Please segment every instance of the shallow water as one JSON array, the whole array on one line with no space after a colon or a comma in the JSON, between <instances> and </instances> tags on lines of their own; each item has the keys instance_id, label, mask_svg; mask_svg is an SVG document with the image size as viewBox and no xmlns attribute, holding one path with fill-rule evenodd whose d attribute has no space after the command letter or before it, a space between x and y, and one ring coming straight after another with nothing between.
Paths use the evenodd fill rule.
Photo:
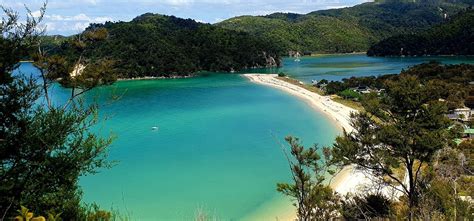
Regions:
<instances>
[{"instance_id":1,"label":"shallow water","mask_svg":"<svg viewBox=\"0 0 474 221\"><path fill-rule=\"evenodd\" d=\"M268 69L260 69L252 70L251 72L277 73L281 72L288 73L289 75L305 82L311 82L311 80L319 80L323 79L332 80L340 80L344 78L348 78L354 76L376 76L386 74L398 74L402 70L421 63L433 61L437 61L446 64L474 63L474 57L448 56L414 57L368 57L362 54L343 54L341 55L322 55L310 57L302 57L300 62L296 62L291 58L284 58L282 68Z\"/></svg>"}]
</instances>

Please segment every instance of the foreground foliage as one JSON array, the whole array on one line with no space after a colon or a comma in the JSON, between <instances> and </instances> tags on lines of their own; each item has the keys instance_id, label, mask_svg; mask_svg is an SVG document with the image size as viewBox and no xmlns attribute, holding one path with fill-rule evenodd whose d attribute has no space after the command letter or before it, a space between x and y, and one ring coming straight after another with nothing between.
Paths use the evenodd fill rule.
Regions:
<instances>
[{"instance_id":1,"label":"foreground foliage","mask_svg":"<svg viewBox=\"0 0 474 221\"><path fill-rule=\"evenodd\" d=\"M46 10L43 6L39 17L34 17L30 11L25 24L20 23L18 14L10 9L3 9L6 15L0 24L0 52L0 176L0 220L16 216L15 208L20 208L25 218L32 218L32 213L60 214L63 220L85 220L87 212L81 203L81 192L78 182L80 176L95 173L98 168L110 165L106 161L107 147L111 144L111 139L97 136L91 129L98 119L96 105L86 106L78 96L95 87L113 82L112 75L94 72L96 65L92 64L84 70L84 75L73 77L69 75L75 63L66 63L62 57L50 57L38 47L39 37L43 32L37 28ZM35 65L40 68L40 76L28 76L24 73L13 73L22 58L32 51L40 51L35 55L28 55L35 58ZM58 82L63 86L71 88L71 96L64 104L52 102L51 95L47 93L51 85L58 78L62 79ZM83 40L76 44L87 44ZM47 102L41 102L40 97Z\"/></svg>"},{"instance_id":2,"label":"foreground foliage","mask_svg":"<svg viewBox=\"0 0 474 221\"><path fill-rule=\"evenodd\" d=\"M299 219L303 221L318 220L328 220L337 214L337 209L339 206L338 197L325 182L327 173L334 173L330 168L330 151L326 148L322 149L324 158L322 158L319 152L322 151L316 145L310 148L304 148L300 143L298 138L291 137L287 137L286 140L290 146L290 151L291 155L286 155L292 172L293 183L278 183L277 190L282 193L291 197L295 202L294 204L297 208L297 215Z\"/></svg>"},{"instance_id":3,"label":"foreground foliage","mask_svg":"<svg viewBox=\"0 0 474 221\"><path fill-rule=\"evenodd\" d=\"M460 107L473 87L468 83L474 80L473 65L441 65L435 62L416 66L397 75L376 77L352 78L336 84L348 97L347 88L362 84L385 89L383 93L372 93L362 96L361 103L365 108L358 113L352 114L351 121L354 130L337 137L329 154L324 150L325 160L312 157L312 149L306 150L292 139L288 139L294 159L312 160L312 164L292 163L293 176L302 169L314 164L317 169L310 173L301 173L292 185L284 186L287 194L301 202L312 194L316 194L308 203L295 204L299 211L313 205L313 211L332 205L328 218L342 218L349 220L386 218L400 220L422 220L473 219L472 189L474 185L473 155L474 141L468 140L457 145L454 140L461 137L461 130L457 123L447 119L448 107ZM323 191L311 192L312 188L301 188L305 186L316 186L320 184L323 165L334 165L341 169L347 165L370 175L371 185L358 187L364 190L341 198L327 198L328 194ZM304 213L298 212L298 219L305 220ZM334 82L329 82L328 87Z\"/></svg>"},{"instance_id":4,"label":"foreground foliage","mask_svg":"<svg viewBox=\"0 0 474 221\"><path fill-rule=\"evenodd\" d=\"M364 102L365 112L352 115L352 124L356 131L349 133L345 133L343 137L338 137L333 148L334 160L342 166L354 164L360 169L369 172L405 195L408 199L411 216L415 215L414 210L418 205L420 200L422 176L421 171L422 167L429 163L437 151L448 146L451 138L447 130L450 125L449 119L445 116L447 109L444 103L432 99L429 95L432 91L427 91L415 77L401 77L396 81L387 82L387 94L381 99L375 97L368 99ZM408 182L394 174L394 170L400 168L407 171L406 178ZM380 121L373 120L375 115Z\"/></svg>"}]
</instances>

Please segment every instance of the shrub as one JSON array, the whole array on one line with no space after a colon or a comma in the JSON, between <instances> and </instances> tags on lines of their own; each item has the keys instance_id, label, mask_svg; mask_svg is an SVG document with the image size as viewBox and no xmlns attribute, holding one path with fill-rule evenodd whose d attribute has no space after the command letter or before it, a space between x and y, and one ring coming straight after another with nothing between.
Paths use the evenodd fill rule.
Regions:
<instances>
[{"instance_id":1,"label":"shrub","mask_svg":"<svg viewBox=\"0 0 474 221\"><path fill-rule=\"evenodd\" d=\"M360 100L362 97L362 95L350 89L347 89L343 91L338 93L338 95L344 98L345 99Z\"/></svg>"}]
</instances>

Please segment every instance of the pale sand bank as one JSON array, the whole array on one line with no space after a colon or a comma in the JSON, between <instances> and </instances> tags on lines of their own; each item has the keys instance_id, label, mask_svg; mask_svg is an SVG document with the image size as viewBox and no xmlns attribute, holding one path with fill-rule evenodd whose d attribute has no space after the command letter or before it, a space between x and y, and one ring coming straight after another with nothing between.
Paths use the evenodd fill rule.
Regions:
<instances>
[{"instance_id":1,"label":"pale sand bank","mask_svg":"<svg viewBox=\"0 0 474 221\"><path fill-rule=\"evenodd\" d=\"M338 125L342 127L346 131L350 132L354 129L350 124L350 114L353 112L357 112L357 110L351 108L343 105L332 100L327 96L322 96L298 86L278 79L276 74L243 74L243 76L247 78L252 82L277 88L305 100L316 110L324 112L327 116L336 121ZM348 193L354 193L360 191L363 186L370 185L371 181L364 173L354 170L353 167L346 167L333 178L330 186L337 192L342 195L346 195ZM278 220L293 220L296 215L296 211L292 210L285 215L278 217Z\"/></svg>"},{"instance_id":2,"label":"pale sand bank","mask_svg":"<svg viewBox=\"0 0 474 221\"><path fill-rule=\"evenodd\" d=\"M253 82L261 84L278 88L291 94L299 97L310 103L309 104L313 107L320 111L322 111L326 114L332 119L337 121L340 126L350 133L353 129L350 123L350 114L353 112L357 112L356 110L331 100L329 96L322 96L316 93L307 90L303 88L298 86L278 79L276 74L243 74L243 76L247 77Z\"/></svg>"}]
</instances>

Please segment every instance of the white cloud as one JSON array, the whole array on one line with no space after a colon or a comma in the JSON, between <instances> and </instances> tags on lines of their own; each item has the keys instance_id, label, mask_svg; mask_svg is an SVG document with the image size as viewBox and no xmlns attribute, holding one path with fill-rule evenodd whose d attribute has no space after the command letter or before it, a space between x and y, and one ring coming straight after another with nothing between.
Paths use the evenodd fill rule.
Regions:
<instances>
[{"instance_id":1,"label":"white cloud","mask_svg":"<svg viewBox=\"0 0 474 221\"><path fill-rule=\"evenodd\" d=\"M38 10L31 13L34 17L39 17L41 14L42 13Z\"/></svg>"},{"instance_id":2,"label":"white cloud","mask_svg":"<svg viewBox=\"0 0 474 221\"><path fill-rule=\"evenodd\" d=\"M89 25L89 23L87 22L76 22L73 27L75 31L80 32L85 30L85 27L86 29Z\"/></svg>"},{"instance_id":3,"label":"white cloud","mask_svg":"<svg viewBox=\"0 0 474 221\"><path fill-rule=\"evenodd\" d=\"M92 19L90 18L86 15L82 13L80 14L76 15L69 18L68 19L75 21L89 21Z\"/></svg>"},{"instance_id":4,"label":"white cloud","mask_svg":"<svg viewBox=\"0 0 474 221\"><path fill-rule=\"evenodd\" d=\"M351 7L348 5L333 5L325 7L327 9L336 9L340 8Z\"/></svg>"},{"instance_id":5,"label":"white cloud","mask_svg":"<svg viewBox=\"0 0 474 221\"><path fill-rule=\"evenodd\" d=\"M51 32L51 31L55 31L57 28L55 23L51 22L47 22L46 21L45 26L46 31Z\"/></svg>"},{"instance_id":6,"label":"white cloud","mask_svg":"<svg viewBox=\"0 0 474 221\"><path fill-rule=\"evenodd\" d=\"M45 21L46 29L48 33L76 33L81 32L87 28L90 23L103 23L107 21L114 21L111 17L102 16L92 17L87 15L83 13L80 13L75 15L69 16L58 15L58 14L45 15Z\"/></svg>"},{"instance_id":7,"label":"white cloud","mask_svg":"<svg viewBox=\"0 0 474 221\"><path fill-rule=\"evenodd\" d=\"M194 0L165 0L164 3L167 4L175 6L181 6L188 5L194 3Z\"/></svg>"},{"instance_id":8,"label":"white cloud","mask_svg":"<svg viewBox=\"0 0 474 221\"><path fill-rule=\"evenodd\" d=\"M113 19L109 17L100 17L102 16L96 17L90 17L83 13L78 14L73 16L63 16L55 14L51 15L45 15L45 19L46 18L52 21L84 21L102 23L108 21L113 21Z\"/></svg>"}]
</instances>

